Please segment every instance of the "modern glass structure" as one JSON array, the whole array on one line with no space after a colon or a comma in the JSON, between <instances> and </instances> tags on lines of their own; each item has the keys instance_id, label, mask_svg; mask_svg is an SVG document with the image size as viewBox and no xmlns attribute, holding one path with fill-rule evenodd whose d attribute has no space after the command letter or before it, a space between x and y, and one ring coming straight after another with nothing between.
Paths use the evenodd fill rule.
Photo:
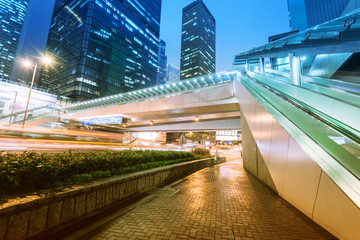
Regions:
<instances>
[{"instance_id":1,"label":"modern glass structure","mask_svg":"<svg viewBox=\"0 0 360 240\"><path fill-rule=\"evenodd\" d=\"M192 3L184 8L183 7L182 24L181 60L181 67L180 78L181 80L204 75L215 73L216 62L215 59L215 36L216 38L215 29L216 21L211 13L202 0L197 0Z\"/></svg>"},{"instance_id":2,"label":"modern glass structure","mask_svg":"<svg viewBox=\"0 0 360 240\"><path fill-rule=\"evenodd\" d=\"M9 81L10 79L12 68L13 67L17 50L26 14L29 0L0 0L0 25L1 29L0 34L0 80L4 80Z\"/></svg>"},{"instance_id":3,"label":"modern glass structure","mask_svg":"<svg viewBox=\"0 0 360 240\"><path fill-rule=\"evenodd\" d=\"M156 84L158 61L159 35L160 23L161 0L125 0L121 1L115 0L56 0L55 8L50 29L47 46L47 51L55 56L58 64L55 68L43 72L40 86L52 90L58 94L79 100L84 99L90 99L129 91L152 86Z\"/></svg>"},{"instance_id":4,"label":"modern glass structure","mask_svg":"<svg viewBox=\"0 0 360 240\"><path fill-rule=\"evenodd\" d=\"M304 30L308 28L325 22L335 18L340 17L348 5L351 0L288 0L289 17L290 25L292 30Z\"/></svg>"},{"instance_id":5,"label":"modern glass structure","mask_svg":"<svg viewBox=\"0 0 360 240\"><path fill-rule=\"evenodd\" d=\"M42 54L44 54L50 25L54 7L55 0L48 0L44 1L34 0L30 0L23 28L17 49L17 55L16 53L15 63L12 69L11 80L18 83L28 85L31 83L33 72L26 69L22 66L21 59L31 59L34 61ZM35 77L35 84L37 85L41 67L38 67L37 73Z\"/></svg>"},{"instance_id":6,"label":"modern glass structure","mask_svg":"<svg viewBox=\"0 0 360 240\"><path fill-rule=\"evenodd\" d=\"M172 64L168 63L170 64L167 64L167 71L166 82L169 83L174 83L180 81L180 69L176 66Z\"/></svg>"},{"instance_id":7,"label":"modern glass structure","mask_svg":"<svg viewBox=\"0 0 360 240\"><path fill-rule=\"evenodd\" d=\"M167 61L167 57L165 53L166 48L166 44L165 41L161 40L160 41L159 45L158 60L157 79L157 85L165 84L166 82L166 71Z\"/></svg>"}]
</instances>

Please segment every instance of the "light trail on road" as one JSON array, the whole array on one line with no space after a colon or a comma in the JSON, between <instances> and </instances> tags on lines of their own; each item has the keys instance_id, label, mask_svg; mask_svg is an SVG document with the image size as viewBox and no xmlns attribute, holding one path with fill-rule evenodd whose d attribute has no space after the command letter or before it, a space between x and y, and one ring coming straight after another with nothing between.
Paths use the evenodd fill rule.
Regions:
<instances>
[{"instance_id":1,"label":"light trail on road","mask_svg":"<svg viewBox=\"0 0 360 240\"><path fill-rule=\"evenodd\" d=\"M93 151L97 151L112 150L116 149L119 150L128 149L129 145L107 142L95 142L75 141L61 140L39 139L18 139L4 138L0 138L0 151L12 152L35 151L60 152L70 150Z\"/></svg>"}]
</instances>

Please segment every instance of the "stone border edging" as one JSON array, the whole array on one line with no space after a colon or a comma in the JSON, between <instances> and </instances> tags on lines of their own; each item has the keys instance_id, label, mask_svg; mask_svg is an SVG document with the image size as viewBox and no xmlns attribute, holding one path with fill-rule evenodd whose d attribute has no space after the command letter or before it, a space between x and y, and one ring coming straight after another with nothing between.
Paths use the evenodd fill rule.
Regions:
<instances>
[{"instance_id":1,"label":"stone border edging","mask_svg":"<svg viewBox=\"0 0 360 240\"><path fill-rule=\"evenodd\" d=\"M172 165L114 177L97 181L93 186L85 186L79 189L71 190L21 204L2 209L0 209L0 240L20 240L36 236L45 232L71 224L71 222L78 222L79 219L84 220L93 215L97 211L130 197L161 185L171 182L196 171L225 161L224 157L220 160L208 159L196 160Z\"/></svg>"}]
</instances>

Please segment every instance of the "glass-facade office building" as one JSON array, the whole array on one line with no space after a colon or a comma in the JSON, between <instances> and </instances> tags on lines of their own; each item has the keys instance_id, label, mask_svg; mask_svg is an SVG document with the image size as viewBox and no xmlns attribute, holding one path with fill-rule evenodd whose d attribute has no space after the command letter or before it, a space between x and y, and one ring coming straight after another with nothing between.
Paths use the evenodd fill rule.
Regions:
<instances>
[{"instance_id":1,"label":"glass-facade office building","mask_svg":"<svg viewBox=\"0 0 360 240\"><path fill-rule=\"evenodd\" d=\"M157 85L161 85L166 83L166 70L167 62L166 49L166 45L165 41L161 40L160 41L159 46L158 61L157 80Z\"/></svg>"},{"instance_id":2,"label":"glass-facade office building","mask_svg":"<svg viewBox=\"0 0 360 240\"><path fill-rule=\"evenodd\" d=\"M169 63L168 65L167 63L167 68L166 83L175 83L180 81L180 71L179 67L178 67L174 65Z\"/></svg>"},{"instance_id":3,"label":"glass-facade office building","mask_svg":"<svg viewBox=\"0 0 360 240\"><path fill-rule=\"evenodd\" d=\"M64 0L56 0L54 11L47 44L47 51L55 56L57 64L54 69L49 69L43 72L40 86L52 90L58 94L79 100L96 98L152 86L156 84L157 73L161 4L161 0Z\"/></svg>"},{"instance_id":4,"label":"glass-facade office building","mask_svg":"<svg viewBox=\"0 0 360 240\"><path fill-rule=\"evenodd\" d=\"M12 69L15 62L15 58L25 18L28 7L28 0L0 0L0 28L1 26L0 35L0 80L10 80Z\"/></svg>"},{"instance_id":5,"label":"glass-facade office building","mask_svg":"<svg viewBox=\"0 0 360 240\"><path fill-rule=\"evenodd\" d=\"M304 30L311 27L325 22L335 18L340 17L348 5L351 0L288 0L289 17L290 25L292 30Z\"/></svg>"},{"instance_id":6,"label":"glass-facade office building","mask_svg":"<svg viewBox=\"0 0 360 240\"><path fill-rule=\"evenodd\" d=\"M181 80L204 75L215 73L216 62L215 59L215 27L216 23L215 19L202 0L197 0L192 3L184 8L183 7L182 24L181 60L180 73L180 78Z\"/></svg>"}]
</instances>

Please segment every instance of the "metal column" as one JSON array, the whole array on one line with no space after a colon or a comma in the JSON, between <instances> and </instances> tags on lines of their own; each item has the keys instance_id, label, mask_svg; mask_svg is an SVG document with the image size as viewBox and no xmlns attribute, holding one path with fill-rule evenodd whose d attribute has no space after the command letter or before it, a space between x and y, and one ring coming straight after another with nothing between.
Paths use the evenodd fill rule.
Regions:
<instances>
[{"instance_id":1,"label":"metal column","mask_svg":"<svg viewBox=\"0 0 360 240\"><path fill-rule=\"evenodd\" d=\"M295 56L293 52L289 54L290 76L292 84L299 86L301 86L301 80L302 76L301 65L300 57L299 56Z\"/></svg>"},{"instance_id":2,"label":"metal column","mask_svg":"<svg viewBox=\"0 0 360 240\"><path fill-rule=\"evenodd\" d=\"M261 57L259 59L259 70L261 74L265 74L265 59Z\"/></svg>"}]
</instances>

